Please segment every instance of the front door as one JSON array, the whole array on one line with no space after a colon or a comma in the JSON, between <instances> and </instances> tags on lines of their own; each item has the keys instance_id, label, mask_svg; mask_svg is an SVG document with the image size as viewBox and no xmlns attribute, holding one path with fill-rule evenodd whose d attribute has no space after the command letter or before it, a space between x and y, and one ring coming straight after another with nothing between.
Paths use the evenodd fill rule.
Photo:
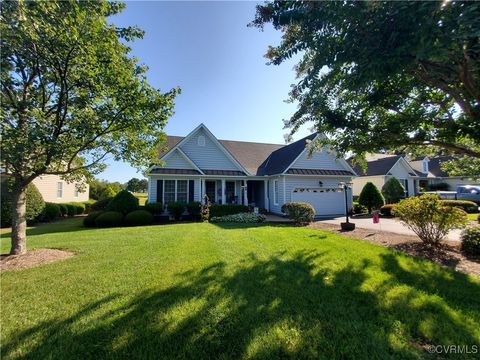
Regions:
<instances>
[{"instance_id":1,"label":"front door","mask_svg":"<svg viewBox=\"0 0 480 360\"><path fill-rule=\"evenodd\" d=\"M209 201L212 203L216 203L216 182L214 181L205 181L205 192L208 197Z\"/></svg>"},{"instance_id":2,"label":"front door","mask_svg":"<svg viewBox=\"0 0 480 360\"><path fill-rule=\"evenodd\" d=\"M226 197L226 202L229 203L236 203L235 192L235 182L233 181L226 181L225 185L226 185L225 193Z\"/></svg>"}]
</instances>

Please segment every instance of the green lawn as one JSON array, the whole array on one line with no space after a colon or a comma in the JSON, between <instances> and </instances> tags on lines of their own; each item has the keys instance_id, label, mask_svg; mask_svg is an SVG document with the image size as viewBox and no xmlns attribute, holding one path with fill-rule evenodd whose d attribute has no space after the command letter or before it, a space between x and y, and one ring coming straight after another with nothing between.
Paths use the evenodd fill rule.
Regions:
<instances>
[{"instance_id":1,"label":"green lawn","mask_svg":"<svg viewBox=\"0 0 480 360\"><path fill-rule=\"evenodd\" d=\"M139 205L145 205L148 196L147 193L134 193L135 197L137 197L139 200Z\"/></svg>"},{"instance_id":2,"label":"green lawn","mask_svg":"<svg viewBox=\"0 0 480 360\"><path fill-rule=\"evenodd\" d=\"M80 227L80 219L70 219L55 224L29 229L29 248L46 247L70 249L79 254L65 261L26 270L1 274L1 330L2 358L57 359L148 358L152 359L281 358L344 359L433 358L425 349L427 345L476 345L480 343L480 280L443 269L431 262L412 258L384 248L324 231L286 226L222 226L195 223L144 227L86 230ZM2 252L7 252L9 239L3 238Z\"/></svg>"},{"instance_id":3,"label":"green lawn","mask_svg":"<svg viewBox=\"0 0 480 360\"><path fill-rule=\"evenodd\" d=\"M480 214L478 213L474 214L466 214L468 215L468 219L473 221L477 221L477 218Z\"/></svg>"}]
</instances>

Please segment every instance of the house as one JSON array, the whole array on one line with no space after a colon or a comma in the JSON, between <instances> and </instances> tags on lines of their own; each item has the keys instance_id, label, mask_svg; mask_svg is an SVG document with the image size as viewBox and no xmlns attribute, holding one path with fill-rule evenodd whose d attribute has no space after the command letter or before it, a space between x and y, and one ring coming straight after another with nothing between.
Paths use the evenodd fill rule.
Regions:
<instances>
[{"instance_id":1,"label":"house","mask_svg":"<svg viewBox=\"0 0 480 360\"><path fill-rule=\"evenodd\" d=\"M272 213L281 214L281 208L284 203L292 201L304 201L313 205L318 216L340 215L345 213L345 195L338 184L351 181L356 173L344 159L340 159L326 149L309 154L308 143L319 135L313 134L288 145L271 144L224 140L218 140L203 123L201 124L185 137L169 136L166 142L167 150L160 153L160 159L164 162L164 166L152 166L147 173L149 183L148 201L166 204L173 201L203 201L205 193L212 203L225 204L230 203L245 204L264 209ZM349 208L353 202L350 190L347 194Z\"/></svg>"},{"instance_id":2,"label":"house","mask_svg":"<svg viewBox=\"0 0 480 360\"><path fill-rule=\"evenodd\" d=\"M358 196L366 183L371 182L380 190L387 181L392 177L397 178L405 188L406 196L412 196L417 193L419 177L417 173L403 156L398 155L376 154L367 155L367 166L365 170L358 164L353 168L359 176L353 179L353 195Z\"/></svg>"},{"instance_id":3,"label":"house","mask_svg":"<svg viewBox=\"0 0 480 360\"><path fill-rule=\"evenodd\" d=\"M440 168L442 163L454 159L450 156L444 156L442 157L434 157L430 158L426 157L419 157L411 159L409 163L416 173L417 172L419 188L426 190L436 189L438 186L444 185L442 190L448 190L455 191L457 186L462 185L477 184L479 183L466 177L456 176L450 176Z\"/></svg>"},{"instance_id":4,"label":"house","mask_svg":"<svg viewBox=\"0 0 480 360\"><path fill-rule=\"evenodd\" d=\"M33 183L37 188L41 194L45 202L59 203L76 202L84 202L89 200L89 185L74 181L75 182L69 182L62 180L60 176L56 175L43 175L34 179ZM84 187L81 189L78 187Z\"/></svg>"}]
</instances>

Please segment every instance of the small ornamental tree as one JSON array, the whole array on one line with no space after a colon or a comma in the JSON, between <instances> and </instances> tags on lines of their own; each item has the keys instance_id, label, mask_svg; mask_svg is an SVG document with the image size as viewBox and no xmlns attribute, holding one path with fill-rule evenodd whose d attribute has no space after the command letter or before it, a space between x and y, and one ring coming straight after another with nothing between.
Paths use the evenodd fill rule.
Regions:
<instances>
[{"instance_id":1,"label":"small ornamental tree","mask_svg":"<svg viewBox=\"0 0 480 360\"><path fill-rule=\"evenodd\" d=\"M135 27L116 27L110 19L121 12L125 4L103 0L93 1L13 1L2 1L0 18L1 40L1 106L2 118L0 151L2 168L14 179L12 194L12 239L11 254L22 254L26 252L26 192L29 184L37 177L48 174L59 175L67 180L81 180L103 171L107 157L128 162L141 171L159 160L157 149L165 138L163 130L169 117L173 114L173 101L179 90L175 89L165 93L151 86L146 79L147 68L131 55L129 42L142 37L144 32Z\"/></svg>"},{"instance_id":2,"label":"small ornamental tree","mask_svg":"<svg viewBox=\"0 0 480 360\"><path fill-rule=\"evenodd\" d=\"M359 204L365 206L368 210L369 213L371 213L373 209L378 209L384 205L384 200L382 195L376 186L372 182L367 182L363 188L361 192L358 200Z\"/></svg>"},{"instance_id":3,"label":"small ornamental tree","mask_svg":"<svg viewBox=\"0 0 480 360\"><path fill-rule=\"evenodd\" d=\"M432 245L437 245L448 233L452 229L464 227L467 222L467 216L465 212L459 208L444 206L436 195L426 194L419 197L411 197L403 200L396 204L392 211L394 215L398 218L409 228L417 234L424 243Z\"/></svg>"},{"instance_id":4,"label":"small ornamental tree","mask_svg":"<svg viewBox=\"0 0 480 360\"><path fill-rule=\"evenodd\" d=\"M139 205L139 201L137 197L136 197L127 190L122 190L110 201L106 208L107 211L114 211L119 212L125 215L138 209Z\"/></svg>"},{"instance_id":5,"label":"small ornamental tree","mask_svg":"<svg viewBox=\"0 0 480 360\"><path fill-rule=\"evenodd\" d=\"M399 201L401 199L405 197L405 189L404 187L397 178L393 177L391 177L383 186L381 191L387 203L395 203Z\"/></svg>"}]
</instances>

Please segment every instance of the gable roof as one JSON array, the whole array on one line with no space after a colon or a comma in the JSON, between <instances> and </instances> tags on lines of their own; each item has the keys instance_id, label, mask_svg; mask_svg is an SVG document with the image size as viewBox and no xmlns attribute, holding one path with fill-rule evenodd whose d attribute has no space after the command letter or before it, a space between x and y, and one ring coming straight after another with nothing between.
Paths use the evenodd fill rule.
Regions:
<instances>
[{"instance_id":1,"label":"gable roof","mask_svg":"<svg viewBox=\"0 0 480 360\"><path fill-rule=\"evenodd\" d=\"M441 169L441 163L454 159L454 157L450 156L444 156L440 157L435 157L429 158L428 166L428 170L429 170L428 174L418 170L423 168L419 166L423 159L419 160L417 158L410 162L415 169L418 175L424 177L449 177L448 173Z\"/></svg>"},{"instance_id":2,"label":"gable roof","mask_svg":"<svg viewBox=\"0 0 480 360\"><path fill-rule=\"evenodd\" d=\"M221 145L230 153L233 158L239 162L241 166L245 169L252 175L260 176L280 174L284 172L305 149L309 141L313 140L317 136L316 132L297 141L287 145L250 142L227 140L218 140ZM171 150L181 143L186 137L174 136L167 136L166 141L158 152L161 159L164 156ZM356 175L349 171L347 175Z\"/></svg>"},{"instance_id":3,"label":"gable roof","mask_svg":"<svg viewBox=\"0 0 480 360\"><path fill-rule=\"evenodd\" d=\"M365 171L363 169L358 163L354 167L355 172L360 176L377 176L388 175L389 171L393 168L395 164L403 159L407 165L407 167L411 167L408 162L404 160L402 156L398 155L392 155L388 156L383 156L371 161L367 161L367 167ZM409 175L416 176L417 172L413 169L409 170Z\"/></svg>"}]
</instances>

